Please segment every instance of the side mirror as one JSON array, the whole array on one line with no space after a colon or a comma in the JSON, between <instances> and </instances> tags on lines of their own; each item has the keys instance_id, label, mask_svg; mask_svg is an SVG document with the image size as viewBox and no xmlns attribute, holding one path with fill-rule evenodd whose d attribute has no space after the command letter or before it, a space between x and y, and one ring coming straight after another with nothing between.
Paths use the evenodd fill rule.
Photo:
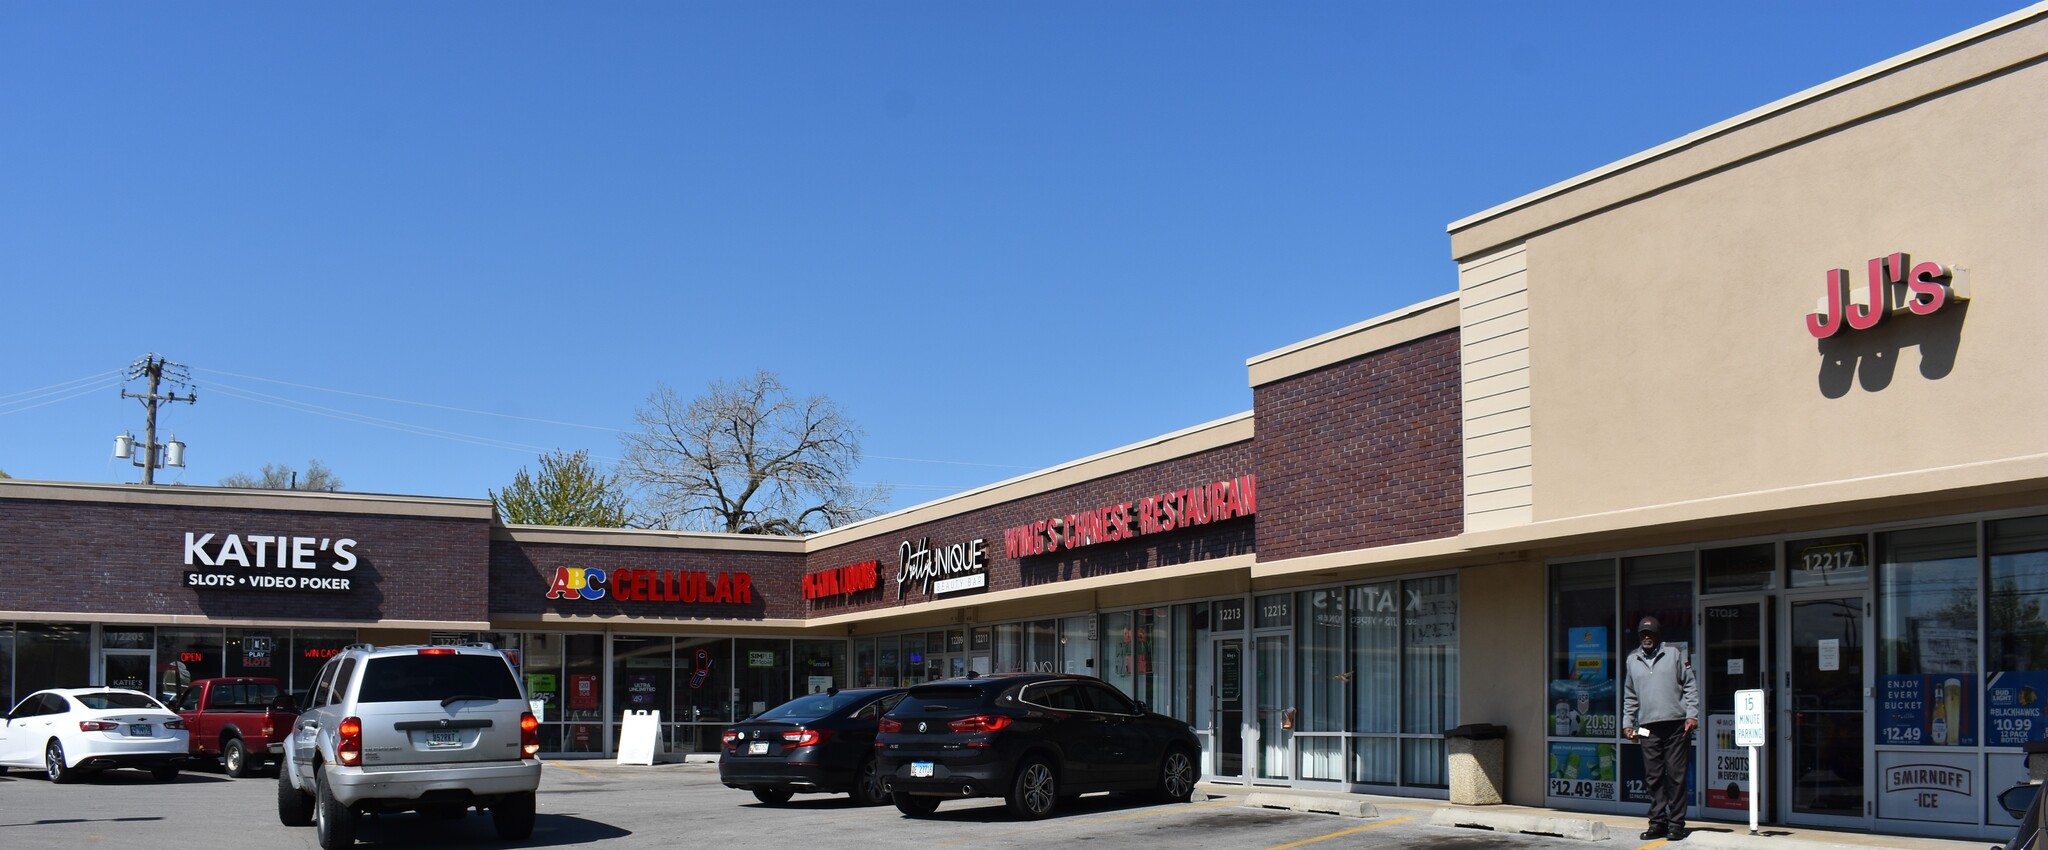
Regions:
<instances>
[{"instance_id":1,"label":"side mirror","mask_svg":"<svg viewBox=\"0 0 2048 850\"><path fill-rule=\"evenodd\" d=\"M1998 795L1998 804L2014 818L2024 818L2029 808L2033 806L2039 796L2042 786L2037 784L2024 784L2011 787Z\"/></svg>"}]
</instances>

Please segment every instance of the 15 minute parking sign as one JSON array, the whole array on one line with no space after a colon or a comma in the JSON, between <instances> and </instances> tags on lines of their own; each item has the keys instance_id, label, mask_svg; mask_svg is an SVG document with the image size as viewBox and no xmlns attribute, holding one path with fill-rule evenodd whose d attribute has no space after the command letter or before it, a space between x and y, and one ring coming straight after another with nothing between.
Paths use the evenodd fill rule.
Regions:
<instances>
[{"instance_id":1,"label":"15 minute parking sign","mask_svg":"<svg viewBox=\"0 0 2048 850\"><path fill-rule=\"evenodd\" d=\"M1735 745L1739 747L1758 747L1765 745L1765 722L1764 691L1759 689L1737 691L1735 695Z\"/></svg>"}]
</instances>

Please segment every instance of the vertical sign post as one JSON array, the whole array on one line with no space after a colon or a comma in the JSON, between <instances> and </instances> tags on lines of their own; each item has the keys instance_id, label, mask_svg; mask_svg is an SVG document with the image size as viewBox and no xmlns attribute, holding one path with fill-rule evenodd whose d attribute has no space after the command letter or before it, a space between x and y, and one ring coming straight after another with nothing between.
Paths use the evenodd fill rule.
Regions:
<instances>
[{"instance_id":1,"label":"vertical sign post","mask_svg":"<svg viewBox=\"0 0 2048 850\"><path fill-rule=\"evenodd\" d=\"M1747 748L1749 767L1749 795L1750 835L1758 835L1759 795L1761 791L1757 773L1758 747L1764 744L1765 736L1765 708L1764 691L1760 689L1738 690L1735 695L1735 745Z\"/></svg>"}]
</instances>

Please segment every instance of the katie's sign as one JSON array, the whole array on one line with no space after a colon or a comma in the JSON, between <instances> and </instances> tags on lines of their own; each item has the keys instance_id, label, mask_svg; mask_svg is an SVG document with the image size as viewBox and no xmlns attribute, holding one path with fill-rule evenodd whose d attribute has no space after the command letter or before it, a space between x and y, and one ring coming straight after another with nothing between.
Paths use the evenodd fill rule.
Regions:
<instances>
[{"instance_id":1,"label":"katie's sign","mask_svg":"<svg viewBox=\"0 0 2048 850\"><path fill-rule=\"evenodd\" d=\"M1864 285L1853 287L1846 269L1828 270L1825 294L1817 303L1815 312L1806 316L1807 331L1817 339L1828 339L1843 329L1866 330L1876 326L1892 313L1933 314L1951 303L1967 300L1968 294L1955 286L1953 269L1936 262L1912 264L1907 254L1902 252L1869 260Z\"/></svg>"},{"instance_id":2,"label":"katie's sign","mask_svg":"<svg viewBox=\"0 0 2048 850\"><path fill-rule=\"evenodd\" d=\"M351 591L352 579L346 575L358 566L354 539L346 538L227 533L196 533L187 531L184 537L184 566L192 568L185 573L184 585L192 588L284 590Z\"/></svg>"}]
</instances>

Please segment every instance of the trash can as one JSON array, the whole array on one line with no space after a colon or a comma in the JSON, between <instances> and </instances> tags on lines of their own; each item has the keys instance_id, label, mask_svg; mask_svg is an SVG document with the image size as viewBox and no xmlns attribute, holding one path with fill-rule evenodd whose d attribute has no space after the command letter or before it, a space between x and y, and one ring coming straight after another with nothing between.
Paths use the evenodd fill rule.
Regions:
<instances>
[{"instance_id":1,"label":"trash can","mask_svg":"<svg viewBox=\"0 0 2048 850\"><path fill-rule=\"evenodd\" d=\"M1467 724L1443 732L1447 746L1449 801L1456 805L1497 805L1504 801L1506 727L1494 724Z\"/></svg>"}]
</instances>

